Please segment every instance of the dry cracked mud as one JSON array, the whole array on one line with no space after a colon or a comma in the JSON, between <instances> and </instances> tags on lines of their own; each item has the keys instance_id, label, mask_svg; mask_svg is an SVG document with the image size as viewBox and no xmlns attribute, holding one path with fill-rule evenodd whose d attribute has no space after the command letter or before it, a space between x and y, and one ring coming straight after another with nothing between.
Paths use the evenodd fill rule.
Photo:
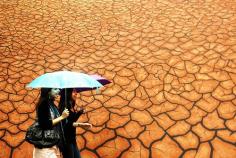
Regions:
<instances>
[{"instance_id":1,"label":"dry cracked mud","mask_svg":"<svg viewBox=\"0 0 236 158\"><path fill-rule=\"evenodd\" d=\"M77 141L83 158L213 158L236 158L236 11L236 2L231 0L92 0L0 0L0 158L32 158L32 146L24 141L25 132L27 128L35 120L35 104L38 98L39 90L25 88L26 84L38 76L48 72L65 69L78 71L93 74L99 74L111 80L112 84L105 87L98 93L93 91L80 93L77 100L78 106L86 107L88 111L80 120L91 122L95 126L89 130L77 128Z\"/></svg>"}]
</instances>

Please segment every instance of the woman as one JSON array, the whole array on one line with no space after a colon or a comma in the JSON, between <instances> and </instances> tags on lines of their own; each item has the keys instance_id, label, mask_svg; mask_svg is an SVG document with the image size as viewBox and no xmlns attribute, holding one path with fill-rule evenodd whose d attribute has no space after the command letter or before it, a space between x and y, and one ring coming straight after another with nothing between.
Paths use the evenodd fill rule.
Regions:
<instances>
[{"instance_id":1,"label":"woman","mask_svg":"<svg viewBox=\"0 0 236 158\"><path fill-rule=\"evenodd\" d=\"M62 129L60 125L60 122L65 119L69 116L69 112L66 108L62 113L62 115L61 116L57 109L57 108L54 103L54 101L55 97L59 94L60 90L55 88L42 88L41 90L41 94L37 107L36 111L39 125L42 129L50 129L57 130L62 136ZM47 148L41 148L35 147L33 153L33 158L61 158L61 153L60 155L59 149L57 145Z\"/></svg>"},{"instance_id":2,"label":"woman","mask_svg":"<svg viewBox=\"0 0 236 158\"><path fill-rule=\"evenodd\" d=\"M82 123L76 122L80 116L80 115L84 113L85 111L82 109L78 111L75 108L75 104L74 92L72 88L66 88L68 89L63 89L61 92L61 96L59 104L59 111L62 112L65 108L65 107L69 109L69 117L63 121L63 126L65 137L65 144L63 145L62 152L64 158L81 158L80 154L76 141L76 127L82 127L87 128L92 127L92 125L88 123Z\"/></svg>"}]
</instances>

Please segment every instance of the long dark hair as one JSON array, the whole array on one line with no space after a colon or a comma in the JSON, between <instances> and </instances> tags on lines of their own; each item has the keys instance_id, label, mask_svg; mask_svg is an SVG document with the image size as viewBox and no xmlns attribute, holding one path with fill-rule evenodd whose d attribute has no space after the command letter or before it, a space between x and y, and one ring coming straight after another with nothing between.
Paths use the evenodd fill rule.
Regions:
<instances>
[{"instance_id":1,"label":"long dark hair","mask_svg":"<svg viewBox=\"0 0 236 158\"><path fill-rule=\"evenodd\" d=\"M62 113L65 108L69 109L69 111L72 107L73 109L75 105L75 101L72 96L73 88L65 88L67 89L62 89L60 93L61 98L60 96L59 109L60 113Z\"/></svg>"},{"instance_id":2,"label":"long dark hair","mask_svg":"<svg viewBox=\"0 0 236 158\"><path fill-rule=\"evenodd\" d=\"M36 106L37 107L44 105L48 105L48 104L50 100L50 94L49 94L51 90L51 88L41 88L41 91L39 100Z\"/></svg>"}]
</instances>

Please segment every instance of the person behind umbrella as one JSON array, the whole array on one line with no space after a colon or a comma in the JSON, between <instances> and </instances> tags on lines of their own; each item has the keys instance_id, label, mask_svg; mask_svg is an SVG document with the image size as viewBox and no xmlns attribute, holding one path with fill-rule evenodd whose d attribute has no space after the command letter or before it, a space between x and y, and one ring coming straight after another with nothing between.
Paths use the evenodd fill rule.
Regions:
<instances>
[{"instance_id":1,"label":"person behind umbrella","mask_svg":"<svg viewBox=\"0 0 236 158\"><path fill-rule=\"evenodd\" d=\"M76 127L81 127L88 128L92 127L92 125L88 123L82 123L76 122L78 119L85 111L84 109L77 111L75 107L75 100L73 96L74 93L73 88L67 88L61 90L61 96L59 104L59 111L61 112L66 108L64 107L68 108L69 112L70 113L68 118L63 121L63 126L65 137L65 145L64 143L61 150L64 158L81 158L79 149L78 148L76 141Z\"/></svg>"},{"instance_id":2,"label":"person behind umbrella","mask_svg":"<svg viewBox=\"0 0 236 158\"><path fill-rule=\"evenodd\" d=\"M66 109L63 111L61 115L60 114L57 109L57 108L54 103L54 101L55 97L59 94L60 90L59 89L49 88L41 88L41 93L40 98L37 104L36 111L37 116L38 120L39 126L44 129L49 129L53 128L53 130L58 130L58 131L62 136L62 129L59 123L60 122L65 119L69 116L69 111ZM61 156L60 151L59 153L58 147L56 144L55 146L48 148L41 148L35 147L33 153L33 158L60 158Z\"/></svg>"}]
</instances>

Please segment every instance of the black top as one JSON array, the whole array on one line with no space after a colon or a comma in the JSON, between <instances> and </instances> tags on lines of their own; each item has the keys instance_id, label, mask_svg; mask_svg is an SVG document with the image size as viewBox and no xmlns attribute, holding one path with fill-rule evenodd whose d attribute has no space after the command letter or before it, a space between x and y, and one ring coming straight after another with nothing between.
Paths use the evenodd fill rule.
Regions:
<instances>
[{"instance_id":1,"label":"black top","mask_svg":"<svg viewBox=\"0 0 236 158\"><path fill-rule=\"evenodd\" d=\"M60 116L60 115L56 106L53 101L54 100L49 100L51 101L43 101L40 106L39 105L36 111L37 113L37 117L40 128L41 126L44 129L53 129L58 131L61 136L62 139L63 137L62 123L61 122L53 126L52 120ZM64 140L59 140L62 141Z\"/></svg>"},{"instance_id":2,"label":"black top","mask_svg":"<svg viewBox=\"0 0 236 158\"><path fill-rule=\"evenodd\" d=\"M66 118L64 122L63 120L64 127L63 130L64 128L65 140L66 138L66 143L76 143L76 127L73 126L73 123L76 122L81 115L82 113L83 115L83 110L77 111L79 112L74 112L70 110L69 111L69 115L67 119Z\"/></svg>"},{"instance_id":3,"label":"black top","mask_svg":"<svg viewBox=\"0 0 236 158\"><path fill-rule=\"evenodd\" d=\"M55 109L56 108L54 103L52 102L54 101L43 101L39 107L38 105L37 112L37 116L39 125L44 129L49 129L53 127L52 121L54 118L56 114L55 113L53 117L51 111L50 113L50 108L53 109ZM57 112L57 109L56 110Z\"/></svg>"}]
</instances>

